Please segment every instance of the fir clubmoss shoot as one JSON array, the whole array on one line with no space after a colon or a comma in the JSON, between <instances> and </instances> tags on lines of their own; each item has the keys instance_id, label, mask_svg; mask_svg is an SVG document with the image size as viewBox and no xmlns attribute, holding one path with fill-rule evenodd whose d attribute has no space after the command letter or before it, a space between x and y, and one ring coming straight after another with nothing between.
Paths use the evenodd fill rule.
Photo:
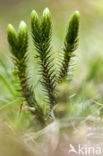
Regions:
<instances>
[{"instance_id":1,"label":"fir clubmoss shoot","mask_svg":"<svg viewBox=\"0 0 103 156\"><path fill-rule=\"evenodd\" d=\"M68 75L69 67L71 59L74 55L75 54L73 52L77 49L78 45L78 39L79 27L80 15L78 11L76 11L72 16L69 21L69 24L67 32L64 43L64 47L63 52L64 50L64 56L60 70L59 81L60 82L61 82L66 79L67 75Z\"/></svg>"},{"instance_id":2,"label":"fir clubmoss shoot","mask_svg":"<svg viewBox=\"0 0 103 156\"><path fill-rule=\"evenodd\" d=\"M40 69L43 79L42 84L43 84L47 92L51 106L55 105L54 88L55 90L55 77L53 67L53 62L51 60L51 52L50 54L51 48L50 44L51 38L51 16L49 11L48 8L46 8L43 13L43 14L42 18L41 23L36 11L33 10L31 14L31 23L32 33L34 44L36 48L37 53L38 53L37 55L40 61L39 60L41 67L41 71Z\"/></svg>"},{"instance_id":3,"label":"fir clubmoss shoot","mask_svg":"<svg viewBox=\"0 0 103 156\"><path fill-rule=\"evenodd\" d=\"M31 107L35 109L29 109L34 114L35 114L38 119L44 123L44 118L42 109L40 108L36 100L33 92L31 88L29 87L28 80L26 72L27 66L26 61L27 63L27 56L28 40L28 32L27 27L25 23L25 22L22 21L19 26L18 32L16 35L16 32L14 28L10 23L8 26L7 33L8 37L7 35L8 40L11 50L12 53L14 57L15 66L16 68L16 72L19 78L21 89L22 96L24 97L26 102L27 102L27 105L31 108Z\"/></svg>"}]
</instances>

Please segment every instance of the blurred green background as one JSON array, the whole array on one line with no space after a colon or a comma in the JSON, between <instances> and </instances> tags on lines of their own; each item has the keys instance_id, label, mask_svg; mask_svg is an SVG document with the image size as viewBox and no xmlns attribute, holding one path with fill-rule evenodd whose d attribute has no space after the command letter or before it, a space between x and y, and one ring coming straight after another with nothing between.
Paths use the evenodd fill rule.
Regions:
<instances>
[{"instance_id":1,"label":"blurred green background","mask_svg":"<svg viewBox=\"0 0 103 156\"><path fill-rule=\"evenodd\" d=\"M7 26L10 23L14 25L17 30L20 21L23 20L28 24L29 31L30 33L30 15L32 10L35 9L38 13L41 16L44 9L47 7L50 9L52 15L53 25L53 36L52 40L53 44L53 52L59 52L63 46L63 42L66 28L68 23L69 18L75 10L79 11L81 16L80 29L80 36L79 47L76 53L77 55L72 75L72 82L69 84L71 100L71 106L70 112L71 115L78 114L82 116L87 116L93 114L102 116L103 91L103 0L43 0L0 0L0 112L1 120L13 128L18 130L19 129L24 131L29 124L28 118L30 115L24 111L18 121L18 113L20 102L21 101L16 98L16 94L13 79L12 73L13 69L13 65L11 61L11 55L9 51L6 34ZM30 37L29 41L31 46L32 44L31 39ZM85 110L81 112L81 107ZM30 45L29 50L33 49ZM65 88L68 89L68 86Z\"/></svg>"}]
</instances>

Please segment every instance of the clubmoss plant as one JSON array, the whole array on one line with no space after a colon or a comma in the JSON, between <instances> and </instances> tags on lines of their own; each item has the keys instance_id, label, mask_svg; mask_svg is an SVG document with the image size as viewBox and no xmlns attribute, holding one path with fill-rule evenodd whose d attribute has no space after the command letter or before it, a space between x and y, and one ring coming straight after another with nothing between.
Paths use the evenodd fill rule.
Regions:
<instances>
[{"instance_id":1,"label":"clubmoss plant","mask_svg":"<svg viewBox=\"0 0 103 156\"><path fill-rule=\"evenodd\" d=\"M35 97L35 95L32 89L29 84L27 73L27 64L28 36L28 32L27 25L22 21L19 26L17 34L14 28L11 24L8 25L7 34L8 42L10 46L11 52L13 56L13 60L15 65L17 75L19 79L19 82L21 89L20 91L23 97L31 111L31 113L35 115L39 121L45 124L45 122L52 118L51 113L52 110L57 103L57 100L55 94L56 86L60 84L62 81L66 81L66 78L68 75L69 68L71 59L74 55L74 51L77 49L78 45L78 40L79 26L80 16L78 11L75 12L70 19L64 43L64 47L63 49L64 53L63 58L59 72L59 76L56 75L55 66L53 62L51 42L52 28L52 24L51 15L48 8L47 7L44 11L41 20L35 10L32 11L31 16L31 29L32 33L33 43L35 47L36 53L35 59L37 60L38 64L40 67L39 73L42 77L41 83L43 86L46 92L46 94L48 98L47 104L49 105L50 109L46 116L43 114L45 114L43 109L38 102ZM45 98L44 101L45 103Z\"/></svg>"}]
</instances>

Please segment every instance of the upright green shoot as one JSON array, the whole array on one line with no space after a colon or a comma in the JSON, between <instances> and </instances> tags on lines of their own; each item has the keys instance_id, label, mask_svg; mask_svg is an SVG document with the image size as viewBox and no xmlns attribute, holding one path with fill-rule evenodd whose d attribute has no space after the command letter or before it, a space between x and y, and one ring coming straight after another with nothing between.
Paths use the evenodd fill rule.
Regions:
<instances>
[{"instance_id":1,"label":"upright green shoot","mask_svg":"<svg viewBox=\"0 0 103 156\"><path fill-rule=\"evenodd\" d=\"M27 56L28 40L28 32L26 24L22 21L19 26L18 32L16 35L16 32L13 26L10 23L8 26L7 32L8 36L8 40L11 50L12 53L14 57L13 58L15 63L16 71L17 74L19 78L21 88L20 92L21 90L22 95L27 103L28 107L29 105L29 109L38 119L43 122L44 118L42 109L41 109L36 100L35 97L33 90L29 87L28 79L26 71L27 67Z\"/></svg>"},{"instance_id":2,"label":"upright green shoot","mask_svg":"<svg viewBox=\"0 0 103 156\"><path fill-rule=\"evenodd\" d=\"M51 38L51 26L52 28L51 20L51 16L49 11L48 8L46 8L43 13L42 19L40 22L40 20L36 12L36 11L33 10L31 14L31 23L32 33L34 44L36 48L38 54L37 55L39 59L39 64L40 62L41 67L40 71L43 79L42 82L48 94L50 104L52 105L50 106L54 106L55 104L54 90L55 88L55 77L53 67L53 63L51 57L51 52L50 54L51 48L50 44Z\"/></svg>"},{"instance_id":3,"label":"upright green shoot","mask_svg":"<svg viewBox=\"0 0 103 156\"><path fill-rule=\"evenodd\" d=\"M75 56L74 53L75 49L76 50L78 46L78 39L79 27L80 15L78 11L76 11L72 16L70 19L69 24L67 31L66 37L65 38L63 52L64 50L64 56L60 70L59 78L59 82L61 82L65 80L68 75L70 64L71 58Z\"/></svg>"}]
</instances>

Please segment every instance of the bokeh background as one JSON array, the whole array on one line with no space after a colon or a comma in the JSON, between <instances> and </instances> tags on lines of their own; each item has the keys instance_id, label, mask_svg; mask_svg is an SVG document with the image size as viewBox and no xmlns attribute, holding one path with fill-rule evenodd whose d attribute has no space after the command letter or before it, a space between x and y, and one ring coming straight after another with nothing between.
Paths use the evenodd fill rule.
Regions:
<instances>
[{"instance_id":1,"label":"bokeh background","mask_svg":"<svg viewBox=\"0 0 103 156\"><path fill-rule=\"evenodd\" d=\"M47 7L50 9L52 15L53 29L52 41L54 54L55 55L60 52L63 45L64 38L69 18L73 13L74 11L78 10L81 16L80 21L79 46L77 50L73 68L72 73L72 81L65 85L60 86L61 91L59 92L60 94L65 93L64 98L69 91L69 102L68 115L63 119L63 123L70 123L69 128L73 127L71 121L77 125L79 123L84 124L87 120L90 124L98 126L102 126L101 119L103 115L103 64L103 0L0 0L0 124L1 130L7 129L6 131L7 135L6 136L10 135L11 136L16 134L17 135L21 134L19 140L21 143L21 136L25 136L24 138L31 140L32 135L27 135L28 133L38 129L36 124L29 113L27 111L23 110L19 118L19 114L20 100L16 95L16 91L14 83L13 70L13 66L9 49L7 41L7 25L11 23L17 29L19 24L22 19L28 24L29 33L31 33L30 22L30 15L32 10L35 9L38 13L41 16L44 9ZM40 95L38 85L37 85L39 77L36 74L37 67L35 63L34 70L34 79L33 79L35 90L38 91L36 97L42 102L42 98ZM17 140L13 141L10 145L14 144L14 154L17 148L18 152L20 146L21 155L25 154L30 155L31 153L28 154L23 144L22 149L20 144L18 145L13 143ZM4 147L10 143L5 140L9 137L5 137L5 133L4 133L1 140L0 145ZM76 133L77 140L80 133L84 133L84 129L86 129L88 125L82 125L82 128ZM28 51L32 52L34 50L32 44L32 40L30 36L29 41L30 45ZM54 136L54 143L56 143L54 133L49 139ZM11 152L11 147L7 147ZM3 152L5 153L5 148L3 148ZM7 153L3 155L3 156L7 156ZM34 139L35 137L33 133ZM48 146L48 139L47 144ZM41 147L44 148L45 146ZM57 138L57 132L56 135ZM45 141L45 135L44 138Z\"/></svg>"},{"instance_id":2,"label":"bokeh background","mask_svg":"<svg viewBox=\"0 0 103 156\"><path fill-rule=\"evenodd\" d=\"M50 9L52 15L53 27L53 36L52 40L54 53L59 52L63 46L64 37L68 22L69 18L73 13L74 11L78 10L81 16L80 25L79 46L76 55L74 69L72 73L72 81L69 85L70 89L71 103L70 115L75 117L75 114L81 117L94 115L102 117L103 90L103 0L43 0L0 0L0 120L7 125L11 129L21 132L27 131L28 126L28 131L31 130L29 117L31 116L26 112L24 110L19 120L18 119L18 113L20 102L16 97L16 94L14 85L12 72L13 70L13 65L11 60L11 56L8 45L7 40L7 35L6 33L7 29L7 25L11 23L17 29L19 24L22 19L28 24L29 33L31 33L30 22L30 15L32 10L35 9L38 13L41 16L44 9L47 7ZM29 51L33 51L32 45L32 41L30 37L29 39L30 46L29 47ZM68 90L68 86L63 85L61 89ZM34 84L36 83L38 78L36 76ZM36 96L39 98L39 95ZM83 108L81 111L81 107Z\"/></svg>"}]
</instances>

